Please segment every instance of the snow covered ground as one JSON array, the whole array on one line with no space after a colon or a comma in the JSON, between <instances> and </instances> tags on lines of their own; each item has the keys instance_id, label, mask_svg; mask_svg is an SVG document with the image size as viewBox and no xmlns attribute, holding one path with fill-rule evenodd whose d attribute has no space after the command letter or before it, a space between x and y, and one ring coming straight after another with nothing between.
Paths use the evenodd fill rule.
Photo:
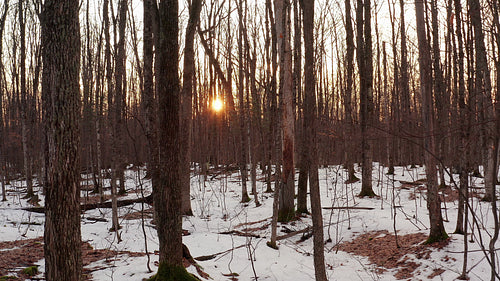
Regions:
<instances>
[{"instance_id":1,"label":"snow covered ground","mask_svg":"<svg viewBox=\"0 0 500 281\"><path fill-rule=\"evenodd\" d=\"M330 239L325 245L325 258L329 280L396 280L398 271L407 264L414 265L404 280L454 280L461 274L463 263L463 235L452 234L456 226L457 204L455 200L443 204L443 216L446 220L445 227L450 236L450 242L442 248L427 247L431 250L429 255L410 254L399 258L402 267L386 269L371 262L368 257L342 251L342 243L353 241L361 235L384 229L393 235L395 226L399 237L409 234L419 233L428 234L428 220L424 190L420 185L407 184L425 178L424 168L397 167L394 176L385 175L387 170L375 163L373 173L373 187L379 198L357 198L361 183L345 184L346 172L337 165L319 170L322 206L335 208L323 209L325 239ZM312 237L301 242L302 233L278 241L278 251L265 246L269 240L273 198L271 193L263 193L266 184L260 180L257 184L261 206L256 208L254 201L244 204L239 203L241 191L238 173L222 173L205 177L195 172L192 176L191 194L194 216L184 218L183 228L190 233L182 239L194 257L214 255L212 259L197 262L213 280L254 280L255 276L260 280L314 280ZM82 241L89 243L95 249L104 249L116 251L113 256L90 263L86 268L93 280L140 280L152 276L147 267L148 257L130 254L130 252L145 252L146 240L151 259L149 263L152 270L156 271L155 263L159 256L153 252L158 248L157 234L148 216L143 222L137 212L142 209L140 203L119 208L122 242L118 243L113 232L108 231L111 227L111 209L93 209L82 214ZM8 186L8 202L0 202L0 242L31 239L43 236L44 214L29 212L21 209L30 206L22 196L23 182L12 180ZM493 218L489 204L474 198L471 202L480 226L481 238L475 225L473 242L469 242L468 273L471 280L490 280L490 267L480 246L480 237L487 249L493 227ZM143 179L144 173L131 168L126 174L128 195L119 199L139 198L141 182L147 195L150 191L150 182ZM310 215L286 224L278 224L278 236L304 229L312 225ZM471 185L480 194L484 192L482 178L472 178ZM364 246L369 250L371 241L386 234L370 235ZM42 258L36 262L41 273L35 277L43 278L44 262ZM382 255L398 250L394 242ZM0 250L0 261L12 248L5 248ZM15 276L21 267L9 271L8 275ZM82 190L82 197L92 196L88 191ZM196 274L196 269L191 265L188 270ZM40 200L43 206L43 197L39 191ZM252 236L240 236L248 232ZM145 203L144 208L151 208Z\"/></svg>"}]
</instances>

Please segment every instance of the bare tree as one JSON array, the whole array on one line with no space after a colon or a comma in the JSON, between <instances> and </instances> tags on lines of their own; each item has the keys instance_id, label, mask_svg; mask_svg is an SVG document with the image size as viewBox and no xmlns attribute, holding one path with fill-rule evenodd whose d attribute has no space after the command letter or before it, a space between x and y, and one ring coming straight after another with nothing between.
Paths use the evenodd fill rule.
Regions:
<instances>
[{"instance_id":1,"label":"bare tree","mask_svg":"<svg viewBox=\"0 0 500 281\"><path fill-rule=\"evenodd\" d=\"M119 181L119 194L126 194L125 186L124 171L126 165L126 161L124 156L125 152L125 137L124 133L125 127L125 117L124 119L126 100L126 72L125 65L126 57L125 40L126 42L125 32L127 17L128 0L120 0L118 4L118 42L116 42L115 53L116 51L115 60L114 85L112 109L110 113L112 115L113 127L112 134L113 142L112 146L113 154L113 169L112 184Z\"/></svg>"},{"instance_id":2,"label":"bare tree","mask_svg":"<svg viewBox=\"0 0 500 281\"><path fill-rule=\"evenodd\" d=\"M481 15L481 3L477 0L468 0L469 9L469 13L474 33L474 43L476 56L475 65L475 72L474 91L472 94L477 96L479 100L479 117L484 121L481 126L481 133L484 140L483 143L485 151L484 168L484 175L485 195L482 200L490 201L495 224L494 232L489 244L491 272L491 281L496 280L496 255L495 244L499 234L498 212L496 191L497 171L498 167L497 162L498 137L497 124L495 121L495 114L493 106L491 93L492 89L490 73L487 58Z\"/></svg>"},{"instance_id":3,"label":"bare tree","mask_svg":"<svg viewBox=\"0 0 500 281\"><path fill-rule=\"evenodd\" d=\"M435 100L435 105L437 113L437 122L436 126L442 133L436 135L437 155L442 163L444 162L446 139L446 133L448 126L448 108L449 100L446 95L443 73L441 64L440 45L439 41L438 12L437 4L436 0L431 0L431 15L432 37L432 47L433 69L433 88ZM444 174L444 169L443 165L439 165L439 175L440 177L439 186L444 187L446 186Z\"/></svg>"},{"instance_id":4,"label":"bare tree","mask_svg":"<svg viewBox=\"0 0 500 281\"><path fill-rule=\"evenodd\" d=\"M239 21L238 36L238 58L239 62L238 67L238 88L239 110L239 122L240 152L239 163L241 176L242 194L241 202L244 203L250 201L250 197L248 196L247 187L248 173L247 166L248 148L248 144L246 112L244 94L244 59L243 54L244 52L243 47L244 33L245 31L243 25L243 1L239 0L238 7L238 17Z\"/></svg>"},{"instance_id":5,"label":"bare tree","mask_svg":"<svg viewBox=\"0 0 500 281\"><path fill-rule=\"evenodd\" d=\"M158 112L158 138L162 140L159 144L158 181L157 185L153 186L155 211L159 243L159 264L158 273L152 280L195 280L195 278L188 274L182 263L182 198L180 142L180 95L178 71L179 48L178 37L179 32L178 19L178 0L162 0L159 4L157 21L158 25L157 66L157 86L156 91L159 103Z\"/></svg>"},{"instance_id":6,"label":"bare tree","mask_svg":"<svg viewBox=\"0 0 500 281\"><path fill-rule=\"evenodd\" d=\"M294 208L295 185L294 178L294 123L295 119L294 115L292 81L292 54L290 46L290 14L291 6L289 0L275 0L276 24L276 28L278 36L277 44L280 57L280 103L282 110L282 120L281 124L282 132L282 161L283 169L281 177L281 188L279 200L279 205L278 220L282 222L286 222L292 219L295 215Z\"/></svg>"},{"instance_id":7,"label":"bare tree","mask_svg":"<svg viewBox=\"0 0 500 281\"><path fill-rule=\"evenodd\" d=\"M31 122L32 111L30 98L27 91L26 72L26 20L24 12L26 8L23 6L24 0L18 0L18 12L20 31L20 79L21 101L21 108L22 144L23 150L24 170L26 179L27 193L25 198L31 198L34 194L33 190L31 148L31 133L33 124Z\"/></svg>"},{"instance_id":8,"label":"bare tree","mask_svg":"<svg viewBox=\"0 0 500 281\"><path fill-rule=\"evenodd\" d=\"M402 122L403 126L402 130L412 130L413 124L411 113L410 81L409 70L407 39L406 30L405 11L404 0L400 0L400 10L401 20L400 24L401 34L401 68L400 91L400 118ZM413 150L411 146L406 142L399 142L406 147L400 150L401 152L410 154L404 161L410 161L410 164L414 165L413 158Z\"/></svg>"},{"instance_id":9,"label":"bare tree","mask_svg":"<svg viewBox=\"0 0 500 281\"><path fill-rule=\"evenodd\" d=\"M306 125L306 130L304 133L308 136L309 142L307 146L308 150L309 178L311 194L310 198L311 202L313 225L314 264L316 281L327 281L325 266L324 253L323 220L322 215L320 195L318 171L317 134L315 86L314 59L314 0L310 1L302 1L305 50L305 104L304 121Z\"/></svg>"},{"instance_id":10,"label":"bare tree","mask_svg":"<svg viewBox=\"0 0 500 281\"><path fill-rule=\"evenodd\" d=\"M457 68L456 70L458 86L457 91L458 95L459 117L461 122L459 147L460 151L460 188L458 206L457 223L455 233L465 234L464 212L468 198L466 196L468 189L468 170L469 166L467 154L468 154L467 148L468 138L468 125L467 110L465 100L464 60L462 29L462 5L460 0L454 0L455 12L456 36L457 46L455 51L456 55L455 62Z\"/></svg>"},{"instance_id":11,"label":"bare tree","mask_svg":"<svg viewBox=\"0 0 500 281\"><path fill-rule=\"evenodd\" d=\"M158 144L156 132L156 120L157 116L155 99L153 75L153 47L154 43L153 38L153 18L156 11L156 3L152 0L145 0L143 10L144 21L143 26L143 64L144 86L142 94L142 107L145 125L145 133L148 144L148 149L149 151L147 161L148 161L147 166L148 173L151 178L151 183L154 191L158 181L158 166L157 168L158 161L157 157L158 153Z\"/></svg>"},{"instance_id":12,"label":"bare tree","mask_svg":"<svg viewBox=\"0 0 500 281\"><path fill-rule=\"evenodd\" d=\"M112 135L116 135L115 127L113 127L115 115L115 99L112 75L113 73L111 58L111 50L110 27L109 12L110 0L104 0L103 7L104 34L105 38L105 54L106 72L108 107L108 121L109 127L113 131ZM112 168L111 182L112 208L112 226L111 231L115 231L118 241L120 241L119 232L120 227L118 217L117 197L116 174L116 166ZM112 149L113 153L113 161L112 159L113 166L117 161L116 156L118 152L117 144L115 142Z\"/></svg>"},{"instance_id":13,"label":"bare tree","mask_svg":"<svg viewBox=\"0 0 500 281\"><path fill-rule=\"evenodd\" d=\"M373 120L373 72L372 51L371 18L371 4L370 0L358 0L356 13L357 35L357 55L360 84L360 121L362 142L361 146L362 152L362 188L359 197L370 196L375 196L372 186L372 145L370 144L369 135Z\"/></svg>"},{"instance_id":14,"label":"bare tree","mask_svg":"<svg viewBox=\"0 0 500 281\"><path fill-rule=\"evenodd\" d=\"M186 30L185 41L184 60L183 83L181 95L181 131L182 135L181 140L181 144L183 172L181 173L182 187L182 211L183 215L194 215L191 208L190 187L190 174L191 148L192 108L193 84L195 77L195 64L194 41L194 36L196 32L196 27L199 21L200 14L202 5L201 0L192 0L189 7L189 15L188 24Z\"/></svg>"},{"instance_id":15,"label":"bare tree","mask_svg":"<svg viewBox=\"0 0 500 281\"><path fill-rule=\"evenodd\" d=\"M481 132L483 140L483 146L485 158L484 161L484 175L486 192L483 200L493 202L496 197L495 193L496 173L497 168L495 163L497 155L496 150L498 143L496 136L497 132L495 131L496 127L494 112L491 93L492 89L490 73L487 58L481 15L481 8L479 0L469 0L468 3L470 11L469 12L474 33L474 43L476 56L475 65L475 75L473 96L477 98L479 107L479 118L483 119L481 123Z\"/></svg>"},{"instance_id":16,"label":"bare tree","mask_svg":"<svg viewBox=\"0 0 500 281\"><path fill-rule=\"evenodd\" d=\"M0 76L0 174L1 172L0 178L2 189L2 201L7 201L6 194L5 183L6 179L6 175L5 150L5 141L4 143L5 135L4 112L3 98L4 100L4 92L3 77ZM2 13L0 19L0 57L2 59L3 49L3 37L9 4L9 0L4 0L4 3L2 7ZM3 61L0 59L0 73L3 73L4 69Z\"/></svg>"},{"instance_id":17,"label":"bare tree","mask_svg":"<svg viewBox=\"0 0 500 281\"><path fill-rule=\"evenodd\" d=\"M78 148L79 143L80 94L79 87L80 49L79 0L45 0L40 18L42 29L42 51L43 65L42 92L47 129L49 160L48 182L45 201L45 219L44 248L46 279L50 281L55 280L82 280L82 266L80 216L80 176Z\"/></svg>"},{"instance_id":18,"label":"bare tree","mask_svg":"<svg viewBox=\"0 0 500 281\"><path fill-rule=\"evenodd\" d=\"M302 34L302 22L301 18L302 12L301 7L296 7L299 6L298 0L293 0L294 8L294 72L293 83L294 95L296 102L298 117L297 115L298 126L300 129L297 133L300 139L299 154L299 159L298 163L299 169L299 175L297 189L297 214L308 213L307 206L308 167L309 167L307 151L307 146L309 145L305 131L307 126L304 121L303 113L302 89L302 83L301 79L302 71L302 56L301 52Z\"/></svg>"},{"instance_id":19,"label":"bare tree","mask_svg":"<svg viewBox=\"0 0 500 281\"><path fill-rule=\"evenodd\" d=\"M429 211L430 227L430 233L427 242L431 243L449 238L444 229L443 221L441 211L441 202L438 194L436 162L435 155L435 141L432 133L434 130L434 122L432 84L432 69L430 49L425 27L424 10L423 0L417 0L415 4L417 27L417 32L419 55L420 79L420 89L422 96L422 121L426 136L424 141L425 155L425 164L427 180L427 207Z\"/></svg>"},{"instance_id":20,"label":"bare tree","mask_svg":"<svg viewBox=\"0 0 500 281\"><path fill-rule=\"evenodd\" d=\"M346 39L346 56L345 60L346 82L344 98L345 122L345 129L344 134L346 135L346 139L351 139L353 134L352 130L353 128L353 112L352 99L353 101L354 56L355 47L354 42L354 35L351 12L351 0L345 0L345 17ZM348 182L354 182L359 180L355 175L353 156L353 148L349 141L345 141L345 145L347 146L344 153L345 155L344 161L346 168L348 171Z\"/></svg>"}]
</instances>

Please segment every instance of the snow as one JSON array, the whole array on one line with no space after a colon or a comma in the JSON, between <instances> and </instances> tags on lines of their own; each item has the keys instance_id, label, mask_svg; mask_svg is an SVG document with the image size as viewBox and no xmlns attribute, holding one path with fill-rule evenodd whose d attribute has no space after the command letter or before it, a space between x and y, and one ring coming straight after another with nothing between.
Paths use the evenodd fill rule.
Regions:
<instances>
[{"instance_id":1,"label":"snow","mask_svg":"<svg viewBox=\"0 0 500 281\"><path fill-rule=\"evenodd\" d=\"M279 250L268 248L265 243L270 240L270 226L273 199L272 194L264 193L265 183L259 181L257 185L261 207L255 207L254 201L244 204L239 203L241 191L238 174L219 174L214 178L192 173L191 194L194 216L184 218L183 228L191 233L183 238L193 257L223 253L210 260L197 262L214 280L230 280L229 274L238 273L237 280L253 280L255 275L261 280L314 280L313 251L312 238L299 243L300 234L278 241ZM319 170L322 207L370 207L374 210L360 209L323 209L325 239L332 239L324 245L328 280L395 280L396 268L382 272L366 258L338 250L337 244L352 240L361 234L377 230L386 230L390 233L394 233L393 209L397 212L395 226L399 235L414 233L428 234L428 218L424 191L420 191L418 187L401 188L401 181L413 182L426 177L423 168L396 167L395 176L386 175L386 169L374 163L373 176L373 188L380 198L360 198L355 196L359 192L361 183L345 184L346 172L338 166L330 166ZM108 249L118 251L145 252L145 242L141 219L120 219L122 242L118 243L114 233L108 231L111 227L111 209L94 209L82 214L82 241L87 242L95 249ZM446 230L450 236L450 243L442 249L433 249L430 260L409 256L421 265L414 272L414 280L428 280L434 269L444 269L443 273L431 280L454 280L461 274L463 259L463 235L452 234L456 226L457 201L443 203ZM31 213L21 209L30 205L22 197L22 182L12 180L8 186L8 202L0 202L0 242L29 239L43 236L44 214ZM493 231L493 218L489 204L475 198L471 201L481 228L481 237L474 225L474 242L469 244L468 270L472 280L490 280L490 267L480 247L480 237L486 249ZM133 257L121 252L112 258L91 263L86 268L92 270L92 280L140 280L154 274L147 271L147 256ZM139 175L136 168L126 171L128 195L120 200L139 197L140 178L147 196L150 192L150 182L143 179L144 171ZM153 252L158 248L157 233L148 217L144 226L148 250L151 254L150 266L154 272L159 256ZM285 234L281 229L300 230L312 225L311 218L307 216L286 225L278 224L278 236ZM141 210L141 203L119 208L120 216ZM235 230L244 232L246 228L259 237L247 237L221 233ZM483 188L482 179L472 178L471 186ZM44 259L37 261L41 273L36 277L43 277ZM92 220L92 218L106 218L105 222ZM192 265L187 271L198 274ZM43 195L38 191L39 196L43 204ZM82 196L87 196L88 191L82 191ZM356 176L361 177L359 167ZM458 175L453 177L458 183Z\"/></svg>"}]
</instances>

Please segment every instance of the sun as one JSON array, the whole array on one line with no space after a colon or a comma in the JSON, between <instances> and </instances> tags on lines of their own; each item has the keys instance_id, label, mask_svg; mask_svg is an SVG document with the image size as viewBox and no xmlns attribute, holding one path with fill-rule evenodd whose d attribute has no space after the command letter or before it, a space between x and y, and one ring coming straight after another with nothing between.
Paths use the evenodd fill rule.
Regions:
<instances>
[{"instance_id":1,"label":"sun","mask_svg":"<svg viewBox=\"0 0 500 281\"><path fill-rule=\"evenodd\" d=\"M222 110L223 108L223 102L218 98L217 98L213 100L212 107L214 111L218 112Z\"/></svg>"}]
</instances>

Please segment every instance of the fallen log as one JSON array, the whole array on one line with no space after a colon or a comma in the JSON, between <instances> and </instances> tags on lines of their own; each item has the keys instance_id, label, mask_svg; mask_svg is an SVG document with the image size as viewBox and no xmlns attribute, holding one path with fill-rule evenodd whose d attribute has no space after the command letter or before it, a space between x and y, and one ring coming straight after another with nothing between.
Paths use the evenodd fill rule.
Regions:
<instances>
[{"instance_id":1,"label":"fallen log","mask_svg":"<svg viewBox=\"0 0 500 281\"><path fill-rule=\"evenodd\" d=\"M348 206L344 207L323 207L323 209L327 209L331 210L336 209L334 210L338 209L342 209L357 210L355 209L360 210L372 210L376 208L370 207L362 207L350 206L346 207Z\"/></svg>"},{"instance_id":2,"label":"fallen log","mask_svg":"<svg viewBox=\"0 0 500 281\"><path fill-rule=\"evenodd\" d=\"M259 235L248 232L244 232L236 230L230 230L232 231L227 231L221 232L218 234L235 235L244 237L248 237L261 238Z\"/></svg>"},{"instance_id":3,"label":"fallen log","mask_svg":"<svg viewBox=\"0 0 500 281\"><path fill-rule=\"evenodd\" d=\"M291 232L284 235L279 236L275 239L280 240L281 240L289 238L295 236L295 235L305 233L310 231L311 229L311 227L309 226L304 229L296 231Z\"/></svg>"},{"instance_id":4,"label":"fallen log","mask_svg":"<svg viewBox=\"0 0 500 281\"><path fill-rule=\"evenodd\" d=\"M131 205L136 203L140 203L144 202L152 206L153 200L152 194L148 196L143 198L132 199L120 200L117 201L117 206L120 207ZM94 203L82 204L81 207L81 211L85 211L100 208L112 208L112 202L110 201L105 201L107 202L98 203ZM45 209L42 205L41 207L32 207L22 208L22 210L25 210L30 212L41 213L45 213Z\"/></svg>"}]
</instances>

